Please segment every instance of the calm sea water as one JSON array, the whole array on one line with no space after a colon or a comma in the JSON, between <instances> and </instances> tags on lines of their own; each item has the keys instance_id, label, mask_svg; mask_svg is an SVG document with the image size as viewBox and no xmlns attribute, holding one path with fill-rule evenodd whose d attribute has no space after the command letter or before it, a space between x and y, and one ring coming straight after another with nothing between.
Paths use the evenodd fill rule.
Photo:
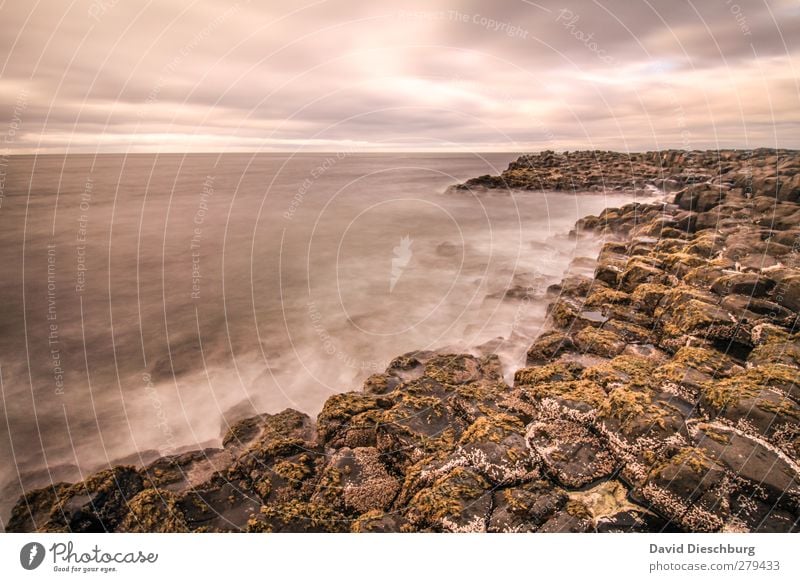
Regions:
<instances>
[{"instance_id":1,"label":"calm sea water","mask_svg":"<svg viewBox=\"0 0 800 582\"><path fill-rule=\"evenodd\" d=\"M590 273L600 241L571 239L566 235L578 217L626 202L627 197L589 194L448 195L447 186L477 175L501 172L515 155L422 154L202 155L12 156L0 205L0 376L2 380L0 447L0 513L4 518L23 487L40 486L123 461L139 464L159 455L217 443L229 423L246 416L293 407L315 415L330 394L358 388L367 375L384 369L393 357L413 349L497 350L510 377L544 320L544 289L568 271ZM530 290L528 299L504 297L513 286Z\"/></svg>"}]
</instances>

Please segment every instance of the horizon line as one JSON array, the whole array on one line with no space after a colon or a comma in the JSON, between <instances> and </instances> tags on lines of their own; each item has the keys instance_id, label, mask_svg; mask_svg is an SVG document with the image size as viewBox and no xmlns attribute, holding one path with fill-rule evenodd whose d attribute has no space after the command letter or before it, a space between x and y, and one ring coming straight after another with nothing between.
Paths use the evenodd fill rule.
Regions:
<instances>
[{"instance_id":1,"label":"horizon line","mask_svg":"<svg viewBox=\"0 0 800 582\"><path fill-rule=\"evenodd\" d=\"M595 152L640 153L674 151L690 152L695 151L748 151L767 150L791 152L800 152L798 148L759 145L747 147L739 146L696 148L689 149L677 147L668 147L656 149L630 149L623 150L608 148L557 148L551 147L539 149L503 150L465 150L461 149L445 150L372 150L352 150L348 149L334 150L271 150L267 151L255 150L209 150L187 151L108 151L104 152L68 151L22 152L5 151L0 157L22 157L80 155L88 156L124 155L128 156L151 155L291 155L324 154L343 155L390 154L505 154L521 155L539 153L547 151L560 152Z\"/></svg>"}]
</instances>

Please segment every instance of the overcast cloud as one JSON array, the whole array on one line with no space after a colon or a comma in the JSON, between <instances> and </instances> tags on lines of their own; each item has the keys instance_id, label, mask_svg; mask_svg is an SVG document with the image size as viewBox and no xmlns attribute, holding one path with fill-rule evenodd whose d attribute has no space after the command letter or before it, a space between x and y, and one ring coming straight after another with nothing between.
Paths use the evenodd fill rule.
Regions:
<instances>
[{"instance_id":1,"label":"overcast cloud","mask_svg":"<svg viewBox=\"0 0 800 582\"><path fill-rule=\"evenodd\" d=\"M283 1L136 0L36 0L2 3L0 10L0 92L5 146L9 152L69 152L277 150L446 150L629 149L735 147L800 147L800 90L797 59L800 48L800 4L795 0L574 0L529 2L525 0L429 0L416 2L380 0Z\"/></svg>"}]
</instances>

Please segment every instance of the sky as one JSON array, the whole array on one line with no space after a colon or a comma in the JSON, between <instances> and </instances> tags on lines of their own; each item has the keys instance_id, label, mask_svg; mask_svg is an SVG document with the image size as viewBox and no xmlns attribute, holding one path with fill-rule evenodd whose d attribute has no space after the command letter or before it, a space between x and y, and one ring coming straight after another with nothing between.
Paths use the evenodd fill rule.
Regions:
<instances>
[{"instance_id":1,"label":"sky","mask_svg":"<svg viewBox=\"0 0 800 582\"><path fill-rule=\"evenodd\" d=\"M272 0L229 2L213 0L0 0L0 129L5 153L65 153L228 151L524 151L578 149L652 150L665 148L800 147L800 4L799 0L435 0Z\"/></svg>"}]
</instances>

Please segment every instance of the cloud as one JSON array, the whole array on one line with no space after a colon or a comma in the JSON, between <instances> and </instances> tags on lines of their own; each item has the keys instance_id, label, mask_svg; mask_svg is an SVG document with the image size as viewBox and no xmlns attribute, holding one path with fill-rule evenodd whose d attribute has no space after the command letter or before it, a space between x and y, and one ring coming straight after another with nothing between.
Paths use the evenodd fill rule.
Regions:
<instances>
[{"instance_id":1,"label":"cloud","mask_svg":"<svg viewBox=\"0 0 800 582\"><path fill-rule=\"evenodd\" d=\"M410 2L379 0L286 1L226 3L207 0L173 0L144 4L106 0L42 1L34 4L5 3L0 11L0 44L6 57L0 77L3 120L22 119L7 147L13 152L175 151L336 149L345 142L366 149L431 149L522 150L542 148L608 148L800 146L797 65L800 13L794 1L636 2L621 0L541 1L505 0L491 4L477 0Z\"/></svg>"}]
</instances>

